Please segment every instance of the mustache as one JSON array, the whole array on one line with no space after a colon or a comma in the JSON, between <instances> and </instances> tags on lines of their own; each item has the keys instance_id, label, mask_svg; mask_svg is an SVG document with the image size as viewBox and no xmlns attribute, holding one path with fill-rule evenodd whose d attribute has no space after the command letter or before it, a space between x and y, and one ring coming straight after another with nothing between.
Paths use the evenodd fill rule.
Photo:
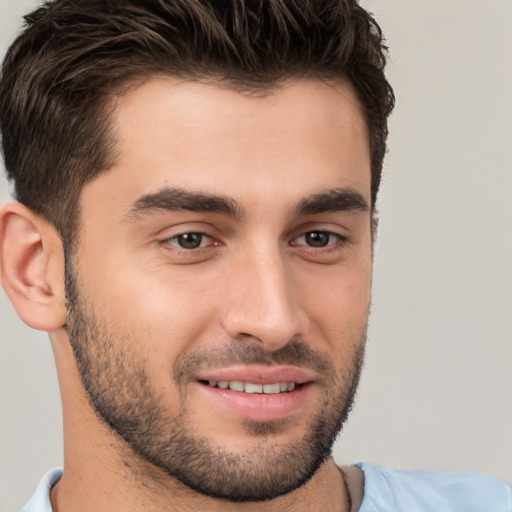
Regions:
<instances>
[{"instance_id":1,"label":"mustache","mask_svg":"<svg viewBox=\"0 0 512 512\"><path fill-rule=\"evenodd\" d=\"M320 351L311 348L301 340L293 340L277 350L270 352L258 345L232 340L230 344L225 346L199 350L192 353L184 354L175 361L173 374L176 382L191 380L199 371L211 368L219 368L238 365L263 365L267 366L282 365L288 365L313 370L316 374L328 379L336 379L336 371L330 358Z\"/></svg>"}]
</instances>

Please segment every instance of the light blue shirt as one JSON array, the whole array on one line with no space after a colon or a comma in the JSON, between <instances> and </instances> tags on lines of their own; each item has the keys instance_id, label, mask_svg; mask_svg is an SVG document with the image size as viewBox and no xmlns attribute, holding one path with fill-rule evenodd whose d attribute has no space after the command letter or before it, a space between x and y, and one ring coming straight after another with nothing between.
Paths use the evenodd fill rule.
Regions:
<instances>
[{"instance_id":1,"label":"light blue shirt","mask_svg":"<svg viewBox=\"0 0 512 512\"><path fill-rule=\"evenodd\" d=\"M21 508L19 512L52 512L52 509L50 501L50 491L52 487L60 478L62 474L62 468L56 468L45 474L31 499Z\"/></svg>"},{"instance_id":2,"label":"light blue shirt","mask_svg":"<svg viewBox=\"0 0 512 512\"><path fill-rule=\"evenodd\" d=\"M512 488L502 481L489 475L474 473L457 473L416 470L395 470L385 469L369 463L357 464L365 473L365 488L363 502L358 512L512 512Z\"/></svg>"},{"instance_id":3,"label":"light blue shirt","mask_svg":"<svg viewBox=\"0 0 512 512\"><path fill-rule=\"evenodd\" d=\"M357 464L364 471L365 479L364 499L358 512L512 512L512 488L497 478L477 473L452 473L432 471L413 471L384 469L369 463ZM32 498L19 512L52 512L49 496L49 491L62 474L62 469L53 469L45 475Z\"/></svg>"}]
</instances>

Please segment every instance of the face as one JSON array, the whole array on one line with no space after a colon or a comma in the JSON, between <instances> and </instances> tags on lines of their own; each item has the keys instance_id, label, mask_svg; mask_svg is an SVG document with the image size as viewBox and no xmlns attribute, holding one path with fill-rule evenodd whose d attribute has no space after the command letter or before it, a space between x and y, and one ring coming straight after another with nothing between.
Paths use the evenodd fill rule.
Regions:
<instances>
[{"instance_id":1,"label":"face","mask_svg":"<svg viewBox=\"0 0 512 512\"><path fill-rule=\"evenodd\" d=\"M67 288L70 304L68 331L84 387L96 413L122 441L130 456L204 494L239 501L265 500L288 492L306 482L325 460L351 404L361 365L370 295L372 249L370 195L370 163L367 132L360 108L349 85L328 86L316 80L290 84L263 96L249 96L210 85L157 78L120 97L114 124L118 140L117 166L88 183L82 192L80 227L77 249L68 261Z\"/></svg>"}]
</instances>

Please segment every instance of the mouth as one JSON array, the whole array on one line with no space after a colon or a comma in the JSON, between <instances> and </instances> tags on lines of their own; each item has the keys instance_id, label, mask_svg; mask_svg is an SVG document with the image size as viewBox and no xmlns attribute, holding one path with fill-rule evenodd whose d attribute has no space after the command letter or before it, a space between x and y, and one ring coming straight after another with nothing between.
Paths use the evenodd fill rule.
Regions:
<instances>
[{"instance_id":1,"label":"mouth","mask_svg":"<svg viewBox=\"0 0 512 512\"><path fill-rule=\"evenodd\" d=\"M261 421L269 421L282 419L298 414L312 398L315 387L316 376L313 372L293 367L240 366L209 371L198 376L196 381L206 399L210 409L219 407L222 411L230 413L239 418Z\"/></svg>"},{"instance_id":2,"label":"mouth","mask_svg":"<svg viewBox=\"0 0 512 512\"><path fill-rule=\"evenodd\" d=\"M233 391L241 392L251 394L266 394L271 395L275 394L288 393L302 385L295 382L279 382L263 384L235 380L231 381L220 380L222 381L211 380L207 381L198 381L201 383L209 386L213 388L226 389Z\"/></svg>"}]
</instances>

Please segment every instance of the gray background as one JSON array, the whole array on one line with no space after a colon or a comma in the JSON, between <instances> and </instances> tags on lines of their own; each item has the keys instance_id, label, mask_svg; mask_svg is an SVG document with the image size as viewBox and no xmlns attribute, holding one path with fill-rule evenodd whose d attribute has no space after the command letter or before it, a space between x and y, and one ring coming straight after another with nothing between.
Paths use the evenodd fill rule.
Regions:
<instances>
[{"instance_id":1,"label":"gray background","mask_svg":"<svg viewBox=\"0 0 512 512\"><path fill-rule=\"evenodd\" d=\"M376 249L374 292L367 363L356 408L336 447L336 459L341 462L367 460L398 468L422 468L483 471L512 482L512 203L512 0L366 0L364 4L375 13L388 38L393 57L388 71L399 101L391 122L390 152L387 158L380 201L381 223ZM46 470L62 463L60 404L53 360L47 336L21 325L4 294L0 293L0 512L13 511L27 499ZM0 50L2 54L21 24L21 15L38 2L29 0L0 0ZM8 199L7 184L0 180L0 200Z\"/></svg>"}]
</instances>

